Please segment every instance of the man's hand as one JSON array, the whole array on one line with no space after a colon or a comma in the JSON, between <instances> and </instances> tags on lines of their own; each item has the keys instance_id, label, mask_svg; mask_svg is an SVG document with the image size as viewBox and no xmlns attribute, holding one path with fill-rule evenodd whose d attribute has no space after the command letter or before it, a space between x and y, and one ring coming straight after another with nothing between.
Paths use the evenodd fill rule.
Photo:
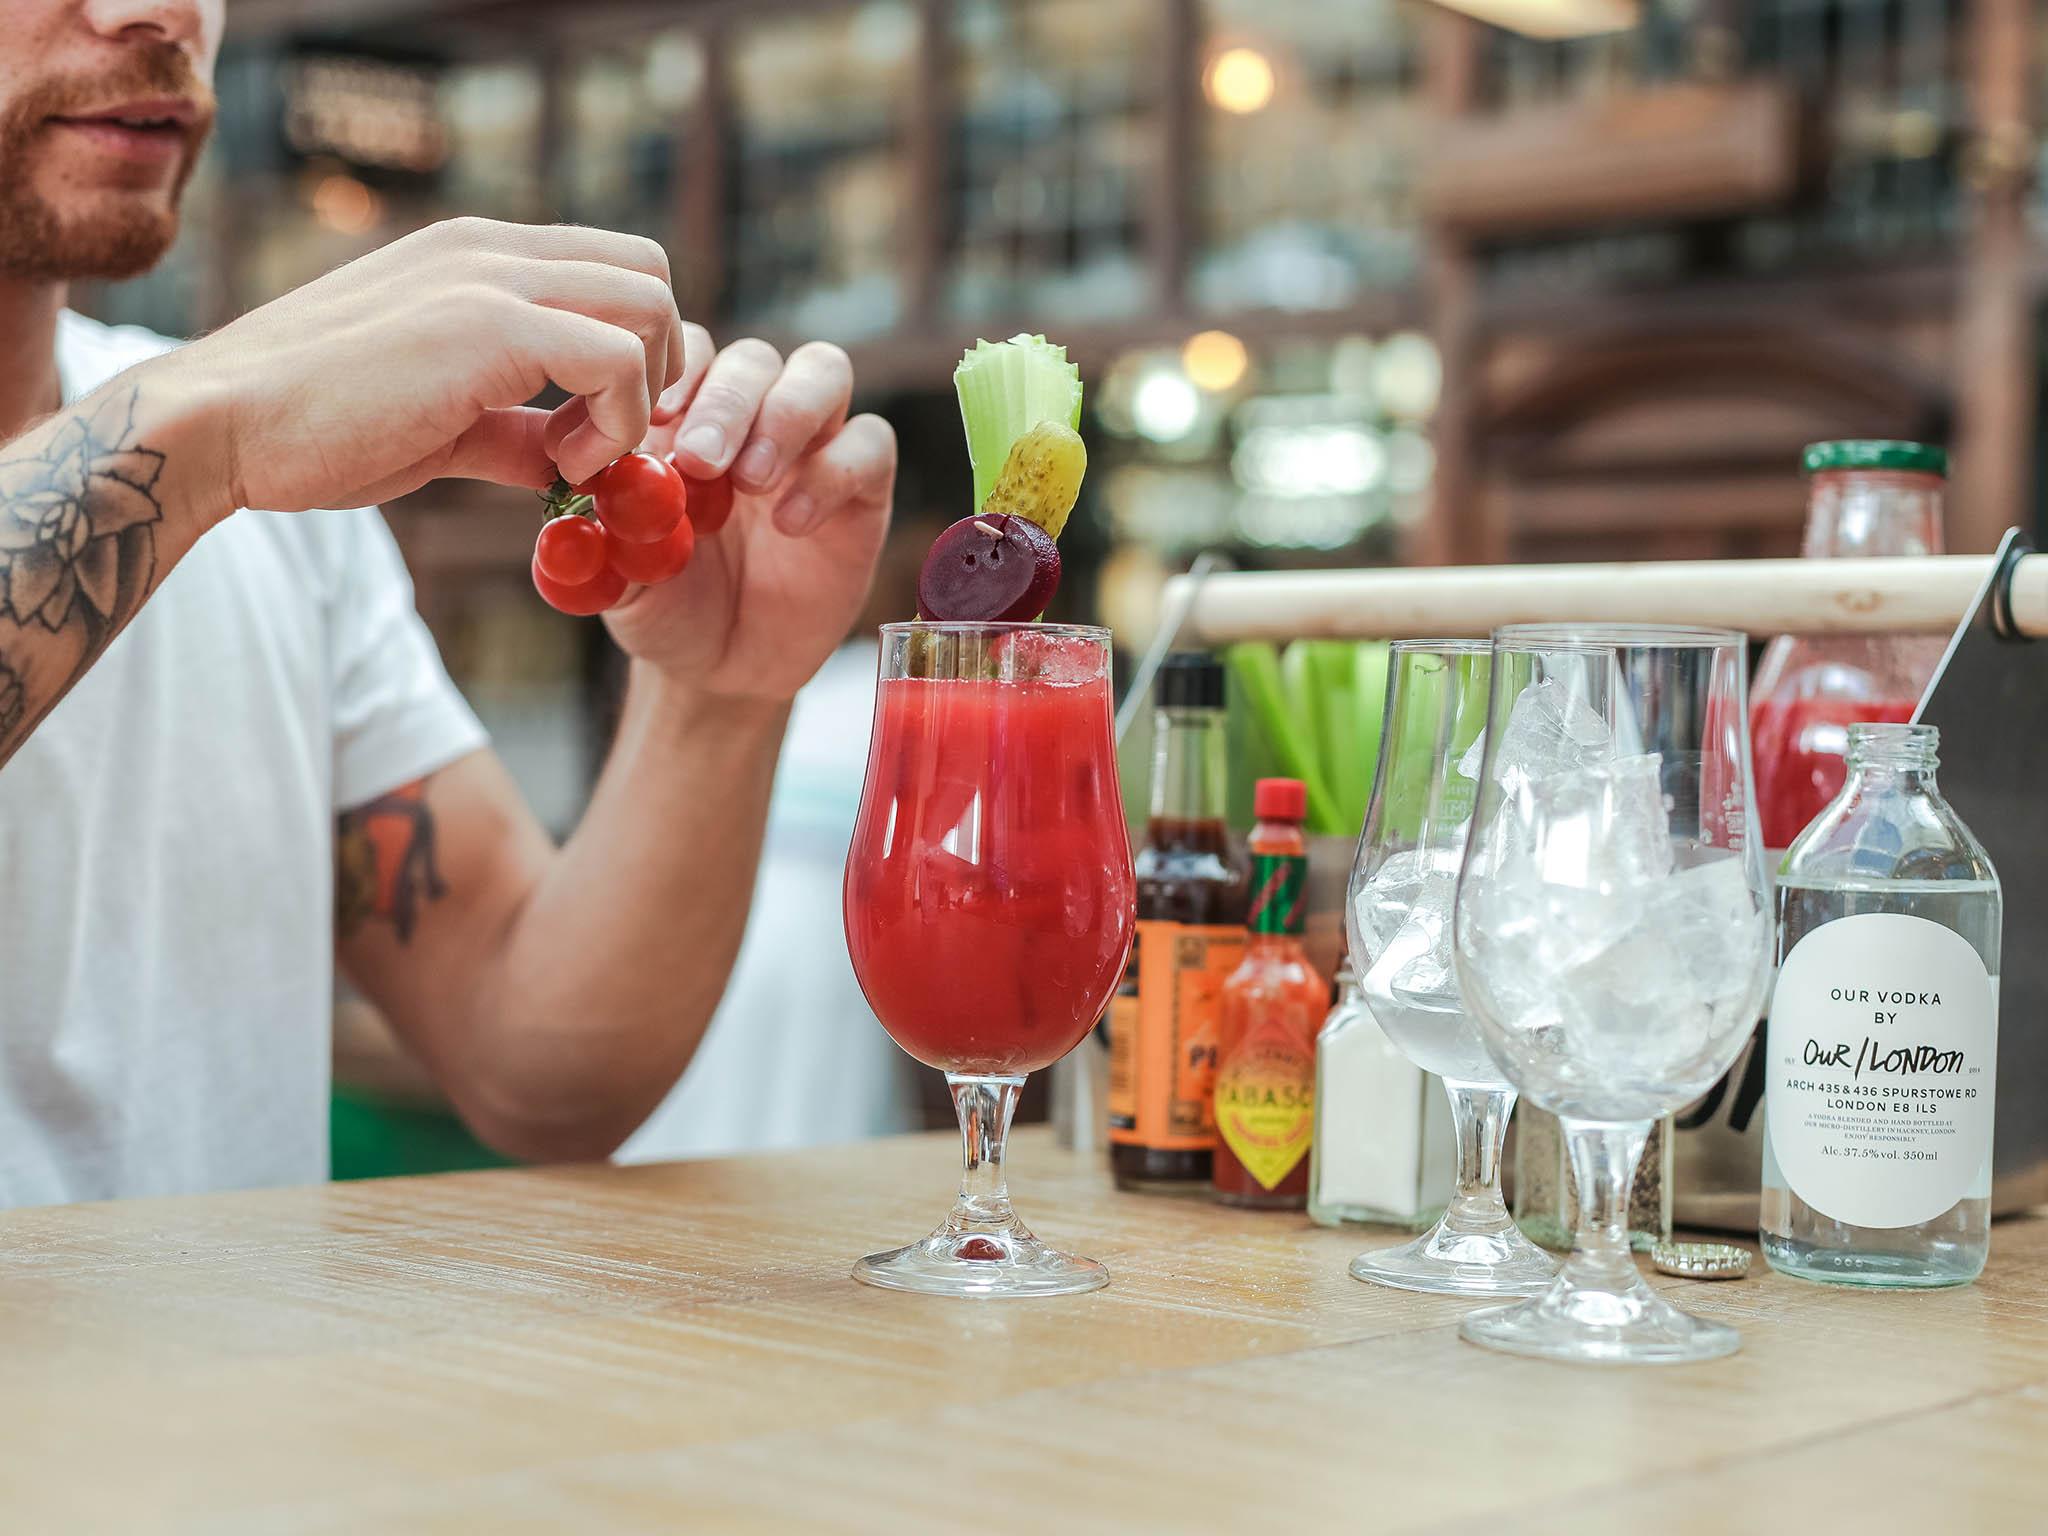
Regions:
<instances>
[{"instance_id":1,"label":"man's hand","mask_svg":"<svg viewBox=\"0 0 2048 1536\"><path fill-rule=\"evenodd\" d=\"M784 360L765 342L744 339L716 353L702 327L685 324L683 373L660 397L644 447L659 454L674 452L686 473L701 480L729 474L735 490L733 515L721 531L700 541L690 568L673 582L633 591L606 619L621 647L674 681L712 695L781 700L792 696L846 634L865 597L887 527L897 458L890 425L874 415L847 418L853 381L847 356L835 346L811 342ZM580 399L556 411L543 446L565 443L585 428L592 408Z\"/></svg>"},{"instance_id":2,"label":"man's hand","mask_svg":"<svg viewBox=\"0 0 2048 1536\"><path fill-rule=\"evenodd\" d=\"M211 419L193 441L210 452L202 509L216 518L241 505L284 511L368 504L401 495L441 475L540 488L560 473L577 482L641 443L662 390L684 374L683 328L670 290L667 257L653 240L574 226L529 226L466 218L433 225L353 262L136 371L205 404ZM551 382L579 397L582 413L576 429L543 447L548 413L523 405Z\"/></svg>"}]
</instances>

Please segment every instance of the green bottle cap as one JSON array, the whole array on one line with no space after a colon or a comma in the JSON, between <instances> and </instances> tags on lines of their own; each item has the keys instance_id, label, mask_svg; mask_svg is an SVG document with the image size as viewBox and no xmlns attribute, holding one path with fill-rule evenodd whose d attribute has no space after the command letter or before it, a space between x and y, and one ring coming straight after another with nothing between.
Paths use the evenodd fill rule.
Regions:
<instances>
[{"instance_id":1,"label":"green bottle cap","mask_svg":"<svg viewBox=\"0 0 2048 1536\"><path fill-rule=\"evenodd\" d=\"M1939 446L1895 440L1834 440L1810 444L1802 452L1803 469L1809 474L1845 469L1886 470L1926 473L1946 477L1948 469L1947 451Z\"/></svg>"}]
</instances>

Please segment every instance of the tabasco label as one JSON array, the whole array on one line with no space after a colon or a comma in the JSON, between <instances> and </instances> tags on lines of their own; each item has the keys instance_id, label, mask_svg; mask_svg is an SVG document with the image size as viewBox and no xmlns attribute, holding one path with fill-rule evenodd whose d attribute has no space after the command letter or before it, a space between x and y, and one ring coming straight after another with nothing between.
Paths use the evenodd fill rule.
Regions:
<instances>
[{"instance_id":1,"label":"tabasco label","mask_svg":"<svg viewBox=\"0 0 2048 1536\"><path fill-rule=\"evenodd\" d=\"M1212 1093L1217 1062L1221 985L1243 958L1247 933L1238 925L1193 925L1166 921L1140 920L1132 964L1136 990L1127 986L1110 1007L1109 1137L1112 1143L1170 1150L1207 1150L1215 1145Z\"/></svg>"},{"instance_id":2,"label":"tabasco label","mask_svg":"<svg viewBox=\"0 0 2048 1536\"><path fill-rule=\"evenodd\" d=\"M1216 1074L1214 1101L1218 1135L1243 1166L1265 1190L1274 1190L1307 1155L1312 1141L1315 1073L1315 1060L1296 1032L1276 1023L1249 1032Z\"/></svg>"},{"instance_id":3,"label":"tabasco label","mask_svg":"<svg viewBox=\"0 0 2048 1536\"><path fill-rule=\"evenodd\" d=\"M1305 926L1307 871L1307 859L1301 855L1255 853L1252 871L1249 922L1250 932L1301 935Z\"/></svg>"}]
</instances>

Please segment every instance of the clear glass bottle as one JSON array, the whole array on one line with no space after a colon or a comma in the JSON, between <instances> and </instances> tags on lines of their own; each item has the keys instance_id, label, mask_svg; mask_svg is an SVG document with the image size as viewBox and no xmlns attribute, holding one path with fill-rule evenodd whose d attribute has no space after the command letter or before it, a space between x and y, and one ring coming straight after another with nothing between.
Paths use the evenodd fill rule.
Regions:
<instances>
[{"instance_id":1,"label":"clear glass bottle","mask_svg":"<svg viewBox=\"0 0 2048 1536\"><path fill-rule=\"evenodd\" d=\"M1850 722L1909 721L1940 660L1942 637L1878 635L1779 636L1768 645L1751 688L1751 717L1758 812L1767 848L1783 849L1838 793L1845 775L1846 730ZM1943 501L1948 456L1939 446L1879 439L1813 443L1804 452L1803 465L1810 478L1808 514L1801 556L1812 559L1937 555L1943 552Z\"/></svg>"},{"instance_id":2,"label":"clear glass bottle","mask_svg":"<svg viewBox=\"0 0 2048 1536\"><path fill-rule=\"evenodd\" d=\"M1968 1283L1982 1270L1988 1250L2002 899L1998 878L1981 844L1944 801L1936 785L1938 731L1926 725L1854 724L1849 729L1848 782L1788 850L1778 875L1778 978L1768 1028L1761 1246L1773 1268L1809 1279L1872 1286L1930 1287Z\"/></svg>"},{"instance_id":3,"label":"clear glass bottle","mask_svg":"<svg viewBox=\"0 0 2048 1536\"><path fill-rule=\"evenodd\" d=\"M1338 998L1317 1036L1315 1105L1308 1204L1310 1218L1323 1226L1392 1225L1419 1230L1435 1224L1454 1190L1455 1144L1447 1099L1431 1076L1388 1040L1372 1014L1347 951L1337 973Z\"/></svg>"}]
</instances>

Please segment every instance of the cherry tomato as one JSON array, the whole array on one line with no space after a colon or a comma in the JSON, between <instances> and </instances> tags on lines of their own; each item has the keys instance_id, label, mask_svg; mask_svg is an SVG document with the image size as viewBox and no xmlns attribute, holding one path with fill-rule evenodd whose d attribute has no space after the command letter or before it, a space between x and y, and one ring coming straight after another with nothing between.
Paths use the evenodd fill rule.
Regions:
<instances>
[{"instance_id":1,"label":"cherry tomato","mask_svg":"<svg viewBox=\"0 0 2048 1536\"><path fill-rule=\"evenodd\" d=\"M563 586L577 586L589 582L605 569L608 546L608 535L597 523L586 517L570 515L552 518L542 527L536 543L535 562L552 580Z\"/></svg>"},{"instance_id":2,"label":"cherry tomato","mask_svg":"<svg viewBox=\"0 0 2048 1536\"><path fill-rule=\"evenodd\" d=\"M729 477L706 480L685 478L688 492L687 514L700 536L715 533L726 523L732 510L734 493ZM676 467L672 458L671 466Z\"/></svg>"},{"instance_id":3,"label":"cherry tomato","mask_svg":"<svg viewBox=\"0 0 2048 1536\"><path fill-rule=\"evenodd\" d=\"M579 584L566 584L555 581L541 569L537 551L531 569L533 583L543 599L559 611L576 616L591 616L602 612L614 605L625 592L626 579L606 566L590 581Z\"/></svg>"},{"instance_id":4,"label":"cherry tomato","mask_svg":"<svg viewBox=\"0 0 2048 1536\"><path fill-rule=\"evenodd\" d=\"M609 539L607 557L610 569L628 581L648 585L664 582L681 573L691 561L696 535L690 518L680 518L668 537L656 543L631 543L614 537Z\"/></svg>"},{"instance_id":5,"label":"cherry tomato","mask_svg":"<svg viewBox=\"0 0 2048 1536\"><path fill-rule=\"evenodd\" d=\"M666 538L684 513L687 493L680 477L669 463L651 454L638 452L618 458L577 490L594 496L597 516L607 532L626 542L653 543Z\"/></svg>"}]
</instances>

